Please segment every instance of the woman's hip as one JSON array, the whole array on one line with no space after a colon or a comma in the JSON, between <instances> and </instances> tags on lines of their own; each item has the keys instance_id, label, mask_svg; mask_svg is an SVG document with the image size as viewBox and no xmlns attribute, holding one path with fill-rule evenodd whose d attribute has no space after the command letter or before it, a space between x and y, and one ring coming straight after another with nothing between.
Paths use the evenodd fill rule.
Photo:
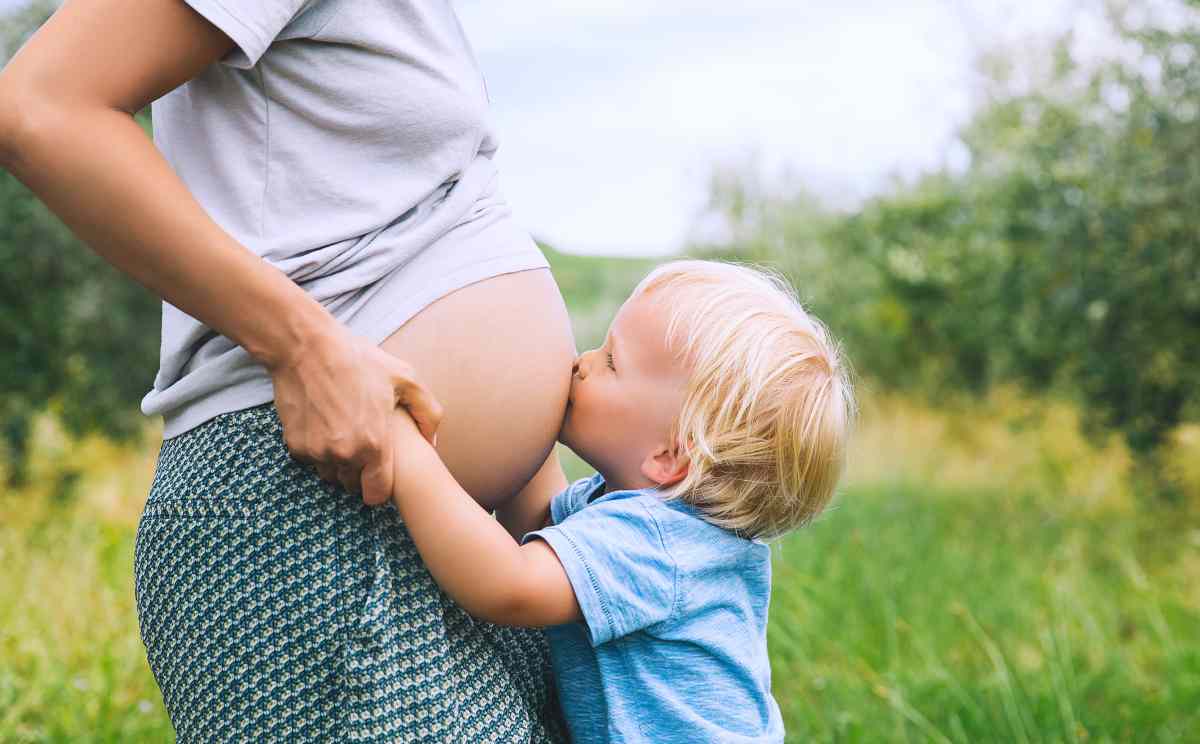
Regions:
<instances>
[{"instance_id":1,"label":"woman's hip","mask_svg":"<svg viewBox=\"0 0 1200 744\"><path fill-rule=\"evenodd\" d=\"M365 508L356 495L325 482L287 453L273 403L222 415L164 443L135 545L135 573L139 620L149 659L180 741L365 741L554 740L554 711L545 642L535 631L515 631L475 623L437 588L392 507ZM480 737L458 735L481 725Z\"/></svg>"}]
</instances>

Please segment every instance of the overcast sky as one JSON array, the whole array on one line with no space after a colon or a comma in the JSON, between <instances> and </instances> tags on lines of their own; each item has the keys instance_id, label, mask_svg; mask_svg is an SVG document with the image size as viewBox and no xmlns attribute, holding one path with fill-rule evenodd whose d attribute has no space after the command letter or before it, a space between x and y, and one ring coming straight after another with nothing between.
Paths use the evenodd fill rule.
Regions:
<instances>
[{"instance_id":1,"label":"overcast sky","mask_svg":"<svg viewBox=\"0 0 1200 744\"><path fill-rule=\"evenodd\" d=\"M690 0L505 0L460 0L456 3L486 76L501 140L499 159L504 190L522 224L549 243L574 252L657 253L678 250L705 201L707 178L715 164L745 162L754 151L767 175L786 172L840 204L880 189L891 172L910 173L942 163L955 130L971 112L972 53L980 45L1063 29L1073 16L1072 0L824 0L741 0L725 3Z\"/></svg>"},{"instance_id":2,"label":"overcast sky","mask_svg":"<svg viewBox=\"0 0 1200 744\"><path fill-rule=\"evenodd\" d=\"M728 3L695 0L458 0L455 4L485 72L501 143L499 158L503 188L519 221L537 236L567 251L616 254L661 253L679 250L704 203L708 176L716 165L747 162L753 152L766 176L788 173L831 202L844 205L880 189L891 173L912 174L951 158L953 135L972 107L972 55L977 48L1063 29L1090 0L743 0ZM0 8L16 6L15 0L0 0Z\"/></svg>"}]
</instances>

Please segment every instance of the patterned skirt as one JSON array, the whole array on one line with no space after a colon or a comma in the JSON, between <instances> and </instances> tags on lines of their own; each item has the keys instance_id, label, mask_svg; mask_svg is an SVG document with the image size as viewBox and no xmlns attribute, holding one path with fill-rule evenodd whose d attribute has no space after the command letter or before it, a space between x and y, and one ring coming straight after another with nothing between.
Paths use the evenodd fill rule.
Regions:
<instances>
[{"instance_id":1,"label":"patterned skirt","mask_svg":"<svg viewBox=\"0 0 1200 744\"><path fill-rule=\"evenodd\" d=\"M424 566L393 505L365 507L358 496L320 480L315 471L289 457L274 403L221 415L162 444L151 490L138 529L135 551L135 581L140 628L152 670L181 744L196 742L567 742L555 693L547 644L541 631L498 626L474 620L441 591Z\"/></svg>"}]
</instances>

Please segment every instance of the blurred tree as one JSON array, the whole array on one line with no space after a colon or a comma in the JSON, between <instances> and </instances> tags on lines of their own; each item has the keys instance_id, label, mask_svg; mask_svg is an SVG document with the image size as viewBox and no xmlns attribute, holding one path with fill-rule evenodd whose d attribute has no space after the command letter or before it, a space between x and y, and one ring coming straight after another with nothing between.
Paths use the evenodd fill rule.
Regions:
<instances>
[{"instance_id":1,"label":"blurred tree","mask_svg":"<svg viewBox=\"0 0 1200 744\"><path fill-rule=\"evenodd\" d=\"M814 309L844 338L858 367L883 384L939 397L957 390L981 392L996 382L1016 382L1033 391L1071 394L1081 403L1086 425L1093 433L1110 427L1122 432L1158 489L1170 492L1170 475L1159 471L1159 446L1179 422L1200 420L1200 99L1197 17L1179 5L1170 24L1156 24L1140 4L1112 8L1110 16L1122 55L1085 69L1072 60L1070 36L1054 46L1049 78L1031 91L991 99L960 134L970 157L966 169L939 171L870 201L850 215L816 215L809 198L745 197L755 189L716 183L713 204L734 227L728 241L700 249L779 264L793 276Z\"/></svg>"},{"instance_id":2,"label":"blurred tree","mask_svg":"<svg viewBox=\"0 0 1200 744\"><path fill-rule=\"evenodd\" d=\"M82 244L42 203L7 171L0 171L0 332L0 435L9 486L21 485L27 478L27 455L32 418L52 404L66 429L76 435L98 430L119 439L135 437L145 422L139 407L141 397L152 385L158 354L160 307L157 297L127 278ZM0 21L4 61L54 12L58 3L40 0L9 14ZM150 131L148 110L137 115L145 130Z\"/></svg>"}]
</instances>

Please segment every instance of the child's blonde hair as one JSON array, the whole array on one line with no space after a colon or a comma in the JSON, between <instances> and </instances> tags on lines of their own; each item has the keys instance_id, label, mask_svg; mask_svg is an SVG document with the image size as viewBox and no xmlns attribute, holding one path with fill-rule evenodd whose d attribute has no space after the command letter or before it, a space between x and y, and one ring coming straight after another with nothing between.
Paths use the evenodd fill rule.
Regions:
<instances>
[{"instance_id":1,"label":"child's blonde hair","mask_svg":"<svg viewBox=\"0 0 1200 744\"><path fill-rule=\"evenodd\" d=\"M690 458L689 472L682 481L663 490L666 498L680 498L696 507L709 521L749 538L770 539L810 522L829 503L841 474L854 404L852 389L840 350L821 322L804 311L793 288L783 278L767 269L714 261L678 260L659 266L639 283L632 295L646 294L669 312L667 347L683 357L690 370L686 397L672 434Z\"/></svg>"}]
</instances>

